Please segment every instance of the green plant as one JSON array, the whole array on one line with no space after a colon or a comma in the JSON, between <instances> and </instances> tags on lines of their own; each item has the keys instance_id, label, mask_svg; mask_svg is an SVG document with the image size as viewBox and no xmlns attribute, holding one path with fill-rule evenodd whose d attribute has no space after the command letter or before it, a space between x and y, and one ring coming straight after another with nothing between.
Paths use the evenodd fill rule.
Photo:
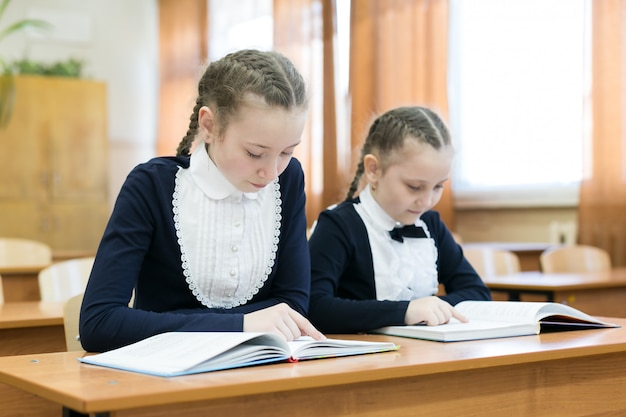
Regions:
<instances>
[{"instance_id":1,"label":"green plant","mask_svg":"<svg viewBox=\"0 0 626 417\"><path fill-rule=\"evenodd\" d=\"M5 127L9 122L13 108L15 93L15 88L13 74L11 66L0 56L0 128ZM0 43L8 36L28 28L48 29L52 26L47 22L36 19L23 19L12 23L0 30ZM0 22L2 18L11 0L1 0L0 5Z\"/></svg>"},{"instance_id":2,"label":"green plant","mask_svg":"<svg viewBox=\"0 0 626 417\"><path fill-rule=\"evenodd\" d=\"M84 63L82 60L72 58L62 61L58 61L48 64L41 62L28 59L24 59L13 62L10 66L13 73L17 74L30 75L56 76L65 77L75 77L80 78L82 75L82 71Z\"/></svg>"}]
</instances>

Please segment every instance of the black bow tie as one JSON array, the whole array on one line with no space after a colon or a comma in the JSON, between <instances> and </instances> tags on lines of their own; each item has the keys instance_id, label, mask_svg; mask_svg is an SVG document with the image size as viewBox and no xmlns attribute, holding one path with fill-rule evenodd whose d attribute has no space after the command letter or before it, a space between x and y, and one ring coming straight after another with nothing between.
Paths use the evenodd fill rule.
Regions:
<instances>
[{"instance_id":1,"label":"black bow tie","mask_svg":"<svg viewBox=\"0 0 626 417\"><path fill-rule=\"evenodd\" d=\"M422 227L420 227L413 225L409 225L402 227L397 227L388 232L393 240L403 243L404 237L413 238L425 238L427 237Z\"/></svg>"}]
</instances>

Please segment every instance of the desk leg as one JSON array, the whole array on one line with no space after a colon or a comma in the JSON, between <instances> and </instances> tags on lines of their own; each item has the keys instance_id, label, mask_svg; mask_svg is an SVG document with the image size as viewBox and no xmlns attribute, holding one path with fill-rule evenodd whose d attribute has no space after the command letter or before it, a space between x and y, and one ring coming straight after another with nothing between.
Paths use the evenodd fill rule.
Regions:
<instances>
[{"instance_id":1,"label":"desk leg","mask_svg":"<svg viewBox=\"0 0 626 417\"><path fill-rule=\"evenodd\" d=\"M75 411L66 407L63 407L62 417L109 417L110 413L106 412L90 414L86 414Z\"/></svg>"},{"instance_id":2,"label":"desk leg","mask_svg":"<svg viewBox=\"0 0 626 417\"><path fill-rule=\"evenodd\" d=\"M508 297L508 301L535 301L550 302L554 302L555 298L555 293L552 291L518 291L511 290L507 291ZM533 298L529 300L529 296L540 296L546 300L537 300ZM525 294L526 296L523 300L522 298L522 294Z\"/></svg>"}]
</instances>

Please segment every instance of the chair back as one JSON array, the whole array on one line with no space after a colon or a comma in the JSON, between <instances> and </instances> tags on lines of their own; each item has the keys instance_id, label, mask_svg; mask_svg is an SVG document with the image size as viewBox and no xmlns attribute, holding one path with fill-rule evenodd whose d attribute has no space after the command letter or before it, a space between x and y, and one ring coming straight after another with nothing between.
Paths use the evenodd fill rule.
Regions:
<instances>
[{"instance_id":1,"label":"chair back","mask_svg":"<svg viewBox=\"0 0 626 417\"><path fill-rule=\"evenodd\" d=\"M57 262L40 271L38 277L41 301L66 301L71 297L84 292L94 261L95 257L84 257Z\"/></svg>"},{"instance_id":2,"label":"chair back","mask_svg":"<svg viewBox=\"0 0 626 417\"><path fill-rule=\"evenodd\" d=\"M5 267L16 267L38 265L49 265L52 261L52 250L50 246L42 242L28 239L16 238L0 237L0 266Z\"/></svg>"},{"instance_id":3,"label":"chair back","mask_svg":"<svg viewBox=\"0 0 626 417\"><path fill-rule=\"evenodd\" d=\"M79 336L79 317L83 296L82 292L71 297L65 302L64 311L64 322L65 336L67 351L79 351L84 350L81 344Z\"/></svg>"},{"instance_id":4,"label":"chair back","mask_svg":"<svg viewBox=\"0 0 626 417\"><path fill-rule=\"evenodd\" d=\"M540 254L540 265L542 272L549 273L569 273L592 272L606 271L611 270L612 264L610 256L608 252L601 248L588 245L569 245L548 249Z\"/></svg>"},{"instance_id":5,"label":"chair back","mask_svg":"<svg viewBox=\"0 0 626 417\"><path fill-rule=\"evenodd\" d=\"M2 278L0 275L0 304L4 303L3 286L2 282Z\"/></svg>"},{"instance_id":6,"label":"chair back","mask_svg":"<svg viewBox=\"0 0 626 417\"><path fill-rule=\"evenodd\" d=\"M463 248L464 254L467 259L481 277L507 275L517 273L521 270L519 258L515 253L505 250L499 250L487 248Z\"/></svg>"}]
</instances>

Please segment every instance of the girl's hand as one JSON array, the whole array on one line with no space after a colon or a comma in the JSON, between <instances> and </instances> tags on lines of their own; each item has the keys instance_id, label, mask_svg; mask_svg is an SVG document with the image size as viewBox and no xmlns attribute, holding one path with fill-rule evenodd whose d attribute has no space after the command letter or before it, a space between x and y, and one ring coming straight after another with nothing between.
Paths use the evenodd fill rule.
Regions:
<instances>
[{"instance_id":1,"label":"girl's hand","mask_svg":"<svg viewBox=\"0 0 626 417\"><path fill-rule=\"evenodd\" d=\"M448 323L452 316L462 322L466 322L469 320L461 314L452 306L438 297L433 296L413 300L410 302L405 315L405 324L410 325L421 323L433 326Z\"/></svg>"},{"instance_id":2,"label":"girl's hand","mask_svg":"<svg viewBox=\"0 0 626 417\"><path fill-rule=\"evenodd\" d=\"M250 313L244 315L243 331L254 332L267 332L276 333L283 336L287 341L291 341L301 336L307 335L316 340L322 340L326 338L323 334L316 329L306 318L291 308L286 303L282 303L274 306Z\"/></svg>"}]
</instances>

